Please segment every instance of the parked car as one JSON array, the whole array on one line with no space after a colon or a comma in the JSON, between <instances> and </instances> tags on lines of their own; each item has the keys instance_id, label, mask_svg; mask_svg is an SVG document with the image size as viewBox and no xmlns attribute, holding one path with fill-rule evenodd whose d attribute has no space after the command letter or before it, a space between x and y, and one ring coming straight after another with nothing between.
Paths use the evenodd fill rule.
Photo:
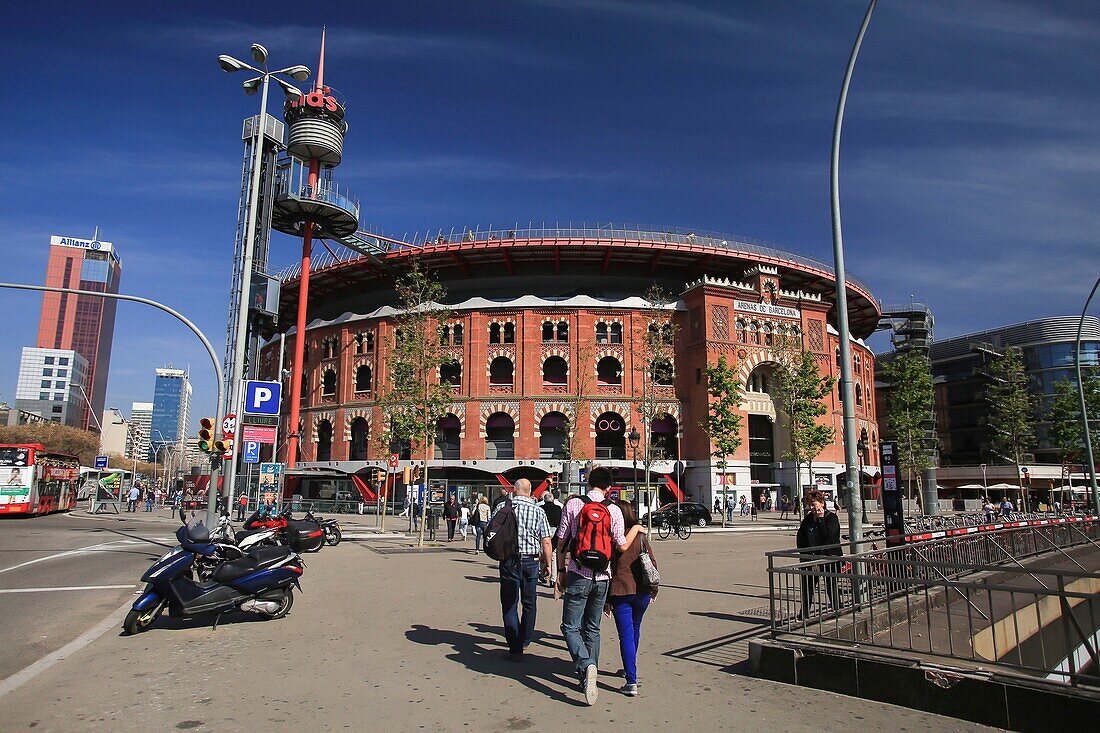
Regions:
<instances>
[{"instance_id":1,"label":"parked car","mask_svg":"<svg viewBox=\"0 0 1100 733\"><path fill-rule=\"evenodd\" d=\"M693 502L683 502L679 504L666 504L652 513L652 524L656 527L666 521L673 521L677 516L677 511L683 521L701 527L709 525L712 521L711 511L704 504Z\"/></svg>"}]
</instances>

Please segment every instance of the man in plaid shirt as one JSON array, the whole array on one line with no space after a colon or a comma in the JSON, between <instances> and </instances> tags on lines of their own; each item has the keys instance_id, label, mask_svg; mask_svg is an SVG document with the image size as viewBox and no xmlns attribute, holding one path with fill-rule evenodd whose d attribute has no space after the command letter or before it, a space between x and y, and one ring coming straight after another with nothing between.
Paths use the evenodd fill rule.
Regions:
<instances>
[{"instance_id":1,"label":"man in plaid shirt","mask_svg":"<svg viewBox=\"0 0 1100 733\"><path fill-rule=\"evenodd\" d=\"M523 660L523 649L532 642L536 619L537 585L540 573L540 559L549 569L552 551L550 538L551 533L546 514L531 496L532 488L529 480L520 478L515 483L511 506L517 520L518 540L518 554L499 563L500 583L500 596L506 640L509 647L507 658L518 663ZM502 501L494 509L493 514L507 510L508 502ZM518 610L520 604L523 611L521 622Z\"/></svg>"},{"instance_id":2,"label":"man in plaid shirt","mask_svg":"<svg viewBox=\"0 0 1100 733\"><path fill-rule=\"evenodd\" d=\"M564 603L561 629L584 691L587 703L592 706L597 696L597 669L600 646L600 631L601 615L606 601L611 574L610 569L597 571L579 564L571 557L566 567L565 554L572 551L572 541L578 531L579 517L585 502L577 497L567 502L557 532L558 587L562 594ZM589 490L586 496L593 502L604 502L606 490L612 485L613 478L610 470L604 467L595 467L588 476ZM612 545L623 551L630 547L624 535L624 520L621 510L614 502L607 508L610 516Z\"/></svg>"}]
</instances>

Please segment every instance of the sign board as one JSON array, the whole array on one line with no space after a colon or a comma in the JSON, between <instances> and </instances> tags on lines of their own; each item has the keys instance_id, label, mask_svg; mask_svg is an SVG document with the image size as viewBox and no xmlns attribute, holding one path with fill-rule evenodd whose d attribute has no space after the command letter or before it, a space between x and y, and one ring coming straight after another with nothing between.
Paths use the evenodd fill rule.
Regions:
<instances>
[{"instance_id":1,"label":"sign board","mask_svg":"<svg viewBox=\"0 0 1100 733\"><path fill-rule=\"evenodd\" d=\"M246 424L242 426L241 440L247 443L252 441L264 444L274 444L276 441L277 428L273 426L260 426Z\"/></svg>"},{"instance_id":2,"label":"sign board","mask_svg":"<svg viewBox=\"0 0 1100 733\"><path fill-rule=\"evenodd\" d=\"M763 315L797 319L801 319L801 311L795 308L738 300L734 300L734 307L736 311L759 314Z\"/></svg>"},{"instance_id":3,"label":"sign board","mask_svg":"<svg viewBox=\"0 0 1100 733\"><path fill-rule=\"evenodd\" d=\"M246 425L269 426L274 427L278 425L279 421L278 416L264 416L243 414L241 418L241 424Z\"/></svg>"},{"instance_id":4,"label":"sign board","mask_svg":"<svg viewBox=\"0 0 1100 733\"><path fill-rule=\"evenodd\" d=\"M391 469L396 469L399 465L399 458L398 454L390 454L388 461L388 464Z\"/></svg>"},{"instance_id":5,"label":"sign board","mask_svg":"<svg viewBox=\"0 0 1100 733\"><path fill-rule=\"evenodd\" d=\"M899 489L897 479L896 446L892 443L882 442L880 446L880 465L882 469L883 480L881 497L883 509L887 546L896 546L904 543L903 512L904 503L902 493Z\"/></svg>"},{"instance_id":6,"label":"sign board","mask_svg":"<svg viewBox=\"0 0 1100 733\"><path fill-rule=\"evenodd\" d=\"M248 380L245 385L244 413L258 415L279 415L281 400L281 382L277 382L253 380Z\"/></svg>"},{"instance_id":7,"label":"sign board","mask_svg":"<svg viewBox=\"0 0 1100 733\"><path fill-rule=\"evenodd\" d=\"M222 435L226 438L231 438L235 435L236 419L236 415L233 413L229 413L222 418L221 429Z\"/></svg>"},{"instance_id":8,"label":"sign board","mask_svg":"<svg viewBox=\"0 0 1100 733\"><path fill-rule=\"evenodd\" d=\"M87 240L78 238L57 236L51 236L50 241L51 246L61 246L96 251L113 252L113 244L109 242L105 242L95 239Z\"/></svg>"},{"instance_id":9,"label":"sign board","mask_svg":"<svg viewBox=\"0 0 1100 733\"><path fill-rule=\"evenodd\" d=\"M103 469L108 467L108 456L104 455L97 455L95 458L94 467L97 469Z\"/></svg>"},{"instance_id":10,"label":"sign board","mask_svg":"<svg viewBox=\"0 0 1100 733\"><path fill-rule=\"evenodd\" d=\"M258 485L259 500L261 504L276 503L281 495L281 478L285 465L281 463L261 463Z\"/></svg>"},{"instance_id":11,"label":"sign board","mask_svg":"<svg viewBox=\"0 0 1100 733\"><path fill-rule=\"evenodd\" d=\"M260 449L261 443L258 441L250 441L246 440L242 442L243 462L247 464L260 463Z\"/></svg>"}]
</instances>

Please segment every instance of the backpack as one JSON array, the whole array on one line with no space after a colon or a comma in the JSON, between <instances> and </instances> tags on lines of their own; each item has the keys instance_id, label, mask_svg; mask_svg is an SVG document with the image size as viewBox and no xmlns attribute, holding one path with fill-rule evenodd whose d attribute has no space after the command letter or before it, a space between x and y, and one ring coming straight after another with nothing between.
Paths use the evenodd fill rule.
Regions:
<instances>
[{"instance_id":1,"label":"backpack","mask_svg":"<svg viewBox=\"0 0 1100 733\"><path fill-rule=\"evenodd\" d=\"M505 500L506 505L492 516L485 531L484 542L484 550L490 558L499 561L507 560L519 552L518 524L510 497Z\"/></svg>"},{"instance_id":2,"label":"backpack","mask_svg":"<svg viewBox=\"0 0 1100 733\"><path fill-rule=\"evenodd\" d=\"M582 497L584 504L578 516L577 530L573 541L572 556L581 565L596 571L605 571L609 565L612 553L611 516L608 508L612 502L607 499L599 503L587 497Z\"/></svg>"}]
</instances>

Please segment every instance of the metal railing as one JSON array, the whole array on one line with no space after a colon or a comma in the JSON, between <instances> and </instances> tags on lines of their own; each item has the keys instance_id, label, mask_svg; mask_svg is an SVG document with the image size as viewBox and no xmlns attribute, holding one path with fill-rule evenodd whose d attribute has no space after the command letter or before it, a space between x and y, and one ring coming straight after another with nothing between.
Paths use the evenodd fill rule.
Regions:
<instances>
[{"instance_id":1,"label":"metal railing","mask_svg":"<svg viewBox=\"0 0 1100 733\"><path fill-rule=\"evenodd\" d=\"M869 647L966 663L972 669L1009 671L1073 685L1100 686L1097 651L1100 627L1100 519L1090 518L1071 522L1022 527L966 535L850 555L815 555L799 549L768 553L771 634L833 645Z\"/></svg>"},{"instance_id":2,"label":"metal railing","mask_svg":"<svg viewBox=\"0 0 1100 733\"><path fill-rule=\"evenodd\" d=\"M990 526L1001 527L1004 523L1024 522L1053 521L1075 517L1082 518L1087 515L1066 511L1060 513L1050 512L1011 512L1006 516L998 509L988 515L984 512L963 514L929 515L906 517L904 521L905 534L909 535L930 532L945 531Z\"/></svg>"}]
</instances>

